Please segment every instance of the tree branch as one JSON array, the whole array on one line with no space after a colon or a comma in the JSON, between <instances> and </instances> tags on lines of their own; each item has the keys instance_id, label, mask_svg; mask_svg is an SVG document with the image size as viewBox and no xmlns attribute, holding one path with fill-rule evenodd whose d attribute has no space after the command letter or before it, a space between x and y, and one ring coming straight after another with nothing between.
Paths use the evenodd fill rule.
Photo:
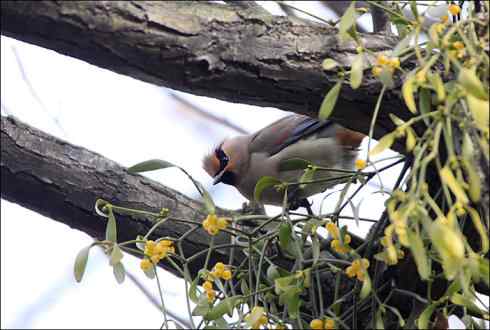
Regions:
<instances>
[{"instance_id":1,"label":"tree branch","mask_svg":"<svg viewBox=\"0 0 490 330\"><path fill-rule=\"evenodd\" d=\"M106 220L95 213L94 205L97 199L101 198L117 205L156 212L163 208L168 208L172 217L200 221L206 217L202 204L158 183L139 175L129 174L126 169L114 162L86 149L73 145L42 132L11 117L1 117L1 197L76 229L80 230L97 239L101 240L105 238ZM153 224L152 220L116 215L118 222L118 241L134 240L138 234L144 235ZM200 228L183 240L183 249L189 256L209 247L209 236ZM191 227L171 220L158 228L152 238L167 236L179 238ZM197 274L204 264L204 256L188 265L192 274ZM225 244L230 242L230 236L221 233L215 239L216 244ZM228 256L216 251L212 256L212 261L228 261ZM160 263L163 267L179 277L183 277L167 263ZM221 214L230 215L230 211L218 210ZM239 254L236 259L241 259Z\"/></svg>"},{"instance_id":2,"label":"tree branch","mask_svg":"<svg viewBox=\"0 0 490 330\"><path fill-rule=\"evenodd\" d=\"M271 106L315 117L324 96L337 80L337 72L324 72L320 65L325 58L333 58L347 69L356 53L356 45L351 42L339 44L335 28L311 22L302 22L241 6L202 2L151 2L123 1L109 2L1 1L2 34L52 49L64 54L78 58L98 66L145 81L179 90L229 101L265 106ZM381 84L367 72L365 82L358 90L352 90L348 84L344 84L332 119L350 128L367 134L372 113ZM395 88L387 93L374 136L379 138L394 127L388 116L389 111L406 120L409 114ZM366 46L376 52L391 50L397 39L379 34L359 34ZM374 62L374 57L367 60Z\"/></svg>"}]
</instances>

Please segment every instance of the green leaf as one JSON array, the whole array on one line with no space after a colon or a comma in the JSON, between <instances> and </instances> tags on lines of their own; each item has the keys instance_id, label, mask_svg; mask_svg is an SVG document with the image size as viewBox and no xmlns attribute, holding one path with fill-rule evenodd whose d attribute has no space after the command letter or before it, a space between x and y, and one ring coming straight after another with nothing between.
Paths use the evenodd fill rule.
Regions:
<instances>
[{"instance_id":1,"label":"green leaf","mask_svg":"<svg viewBox=\"0 0 490 330\"><path fill-rule=\"evenodd\" d=\"M256 201L260 202L261 196L264 190L265 189L272 186L277 185L282 183L282 181L270 176L265 176L261 178L260 178L255 187L254 193L254 197Z\"/></svg>"},{"instance_id":2,"label":"green leaf","mask_svg":"<svg viewBox=\"0 0 490 330\"><path fill-rule=\"evenodd\" d=\"M468 198L464 190L454 176L454 175L451 170L448 166L444 166L439 172L442 182L446 184L452 192L457 198L461 203L466 204L469 202Z\"/></svg>"},{"instance_id":3,"label":"green leaf","mask_svg":"<svg viewBox=\"0 0 490 330\"><path fill-rule=\"evenodd\" d=\"M296 279L295 275L291 275L283 277L280 278L276 278L274 282L274 289L276 293L276 294L280 294L286 291Z\"/></svg>"},{"instance_id":4,"label":"green leaf","mask_svg":"<svg viewBox=\"0 0 490 330\"><path fill-rule=\"evenodd\" d=\"M214 319L214 324L216 327L216 329L227 329L230 327L224 318L219 318L215 320Z\"/></svg>"},{"instance_id":5,"label":"green leaf","mask_svg":"<svg viewBox=\"0 0 490 330\"><path fill-rule=\"evenodd\" d=\"M120 262L123 257L123 254L118 244L114 244L110 258L109 262L111 266L113 266Z\"/></svg>"},{"instance_id":6,"label":"green leaf","mask_svg":"<svg viewBox=\"0 0 490 330\"><path fill-rule=\"evenodd\" d=\"M362 84L364 66L363 59L363 54L359 52L355 58L352 63L351 65L350 82L352 89L356 89Z\"/></svg>"},{"instance_id":7,"label":"green leaf","mask_svg":"<svg viewBox=\"0 0 490 330\"><path fill-rule=\"evenodd\" d=\"M414 257L418 272L420 276L423 280L428 280L431 273L431 269L429 261L423 242L421 238L417 233L409 229L407 231L407 235L411 250Z\"/></svg>"},{"instance_id":8,"label":"green leaf","mask_svg":"<svg viewBox=\"0 0 490 330\"><path fill-rule=\"evenodd\" d=\"M262 307L257 307L257 306L253 308L249 315L245 319L247 324L252 327L252 326L256 324L264 314L264 308Z\"/></svg>"},{"instance_id":9,"label":"green leaf","mask_svg":"<svg viewBox=\"0 0 490 330\"><path fill-rule=\"evenodd\" d=\"M361 300L367 297L371 291L372 287L371 280L369 275L366 270L365 273L363 282L360 294L360 298Z\"/></svg>"},{"instance_id":10,"label":"green leaf","mask_svg":"<svg viewBox=\"0 0 490 330\"><path fill-rule=\"evenodd\" d=\"M192 281L190 286L188 295L191 301L196 304L198 303L197 290L197 285L199 278L197 275L196 278Z\"/></svg>"},{"instance_id":11,"label":"green leaf","mask_svg":"<svg viewBox=\"0 0 490 330\"><path fill-rule=\"evenodd\" d=\"M201 194L205 208L206 212L209 214L215 214L215 205L210 195L207 191L202 185L202 184L195 180L191 178L194 183L198 189Z\"/></svg>"},{"instance_id":12,"label":"green leaf","mask_svg":"<svg viewBox=\"0 0 490 330\"><path fill-rule=\"evenodd\" d=\"M322 66L324 70L329 71L333 69L339 65L335 60L328 58L322 62Z\"/></svg>"},{"instance_id":13,"label":"green leaf","mask_svg":"<svg viewBox=\"0 0 490 330\"><path fill-rule=\"evenodd\" d=\"M342 85L342 81L338 81L329 91L325 97L321 105L319 113L319 119L321 120L325 120L329 118L335 106L340 90Z\"/></svg>"},{"instance_id":14,"label":"green leaf","mask_svg":"<svg viewBox=\"0 0 490 330\"><path fill-rule=\"evenodd\" d=\"M348 30L355 24L357 17L357 13L355 7L355 2L352 2L351 4L345 12L340 21L339 26L339 36L341 40L341 41L345 41L347 39L348 35Z\"/></svg>"},{"instance_id":15,"label":"green leaf","mask_svg":"<svg viewBox=\"0 0 490 330\"><path fill-rule=\"evenodd\" d=\"M233 309L243 301L243 297L241 296L233 296L224 299L205 314L204 315L204 319L210 321L208 320L213 320L217 319L221 317L226 313L230 316L232 315Z\"/></svg>"},{"instance_id":16,"label":"green leaf","mask_svg":"<svg viewBox=\"0 0 490 330\"><path fill-rule=\"evenodd\" d=\"M424 310L420 315L417 321L417 325L418 329L424 330L429 329L429 322L432 315L435 309L438 305L438 303L433 303L426 307Z\"/></svg>"},{"instance_id":17,"label":"green leaf","mask_svg":"<svg viewBox=\"0 0 490 330\"><path fill-rule=\"evenodd\" d=\"M406 121L404 121L395 115L391 113L389 115L390 118L396 126L400 126L406 123L404 122Z\"/></svg>"},{"instance_id":18,"label":"green leaf","mask_svg":"<svg viewBox=\"0 0 490 330\"><path fill-rule=\"evenodd\" d=\"M279 170L280 172L285 171L297 170L301 169L305 169L312 164L310 161L299 158L292 158L290 159L284 160L280 162L279 166Z\"/></svg>"},{"instance_id":19,"label":"green leaf","mask_svg":"<svg viewBox=\"0 0 490 330\"><path fill-rule=\"evenodd\" d=\"M247 295L250 294L250 290L246 280L247 279L243 278L240 283L240 288L243 295Z\"/></svg>"},{"instance_id":20,"label":"green leaf","mask_svg":"<svg viewBox=\"0 0 490 330\"><path fill-rule=\"evenodd\" d=\"M114 265L113 266L113 273L115 277L117 282L120 284L124 282L125 276L125 270L123 264L120 262L119 262Z\"/></svg>"},{"instance_id":21,"label":"green leaf","mask_svg":"<svg viewBox=\"0 0 490 330\"><path fill-rule=\"evenodd\" d=\"M198 303L191 313L194 316L202 316L206 314L211 310L210 305L208 302L207 297L206 295L202 295Z\"/></svg>"},{"instance_id":22,"label":"green leaf","mask_svg":"<svg viewBox=\"0 0 490 330\"><path fill-rule=\"evenodd\" d=\"M458 82L463 86L467 93L481 100L488 101L489 99L488 93L480 80L476 74L473 69L462 68L459 73L458 78Z\"/></svg>"},{"instance_id":23,"label":"green leaf","mask_svg":"<svg viewBox=\"0 0 490 330\"><path fill-rule=\"evenodd\" d=\"M409 74L405 80L402 86L402 94L405 102L408 108L413 114L417 113L414 96L414 91L415 75L413 74Z\"/></svg>"},{"instance_id":24,"label":"green leaf","mask_svg":"<svg viewBox=\"0 0 490 330\"><path fill-rule=\"evenodd\" d=\"M489 259L488 259L481 257L480 256L478 263L479 273L485 284L488 286L490 285L490 264Z\"/></svg>"},{"instance_id":25,"label":"green leaf","mask_svg":"<svg viewBox=\"0 0 490 330\"><path fill-rule=\"evenodd\" d=\"M411 151L413 150L417 143L416 134L411 127L408 127L406 130L406 150L410 152Z\"/></svg>"},{"instance_id":26,"label":"green leaf","mask_svg":"<svg viewBox=\"0 0 490 330\"><path fill-rule=\"evenodd\" d=\"M279 232L279 241L281 248L281 249L286 250L289 244L291 237L292 229L290 225L290 224L284 222L280 225Z\"/></svg>"},{"instance_id":27,"label":"green leaf","mask_svg":"<svg viewBox=\"0 0 490 330\"><path fill-rule=\"evenodd\" d=\"M488 108L489 110L489 101L477 98L472 95L468 94L466 98L469 109L472 114L477 127L483 131L488 131L489 121L490 123L489 113Z\"/></svg>"},{"instance_id":28,"label":"green leaf","mask_svg":"<svg viewBox=\"0 0 490 330\"><path fill-rule=\"evenodd\" d=\"M395 132L391 132L382 137L378 142L378 144L370 151L369 152L369 156L374 156L384 151L384 150L390 148L393 143L395 139Z\"/></svg>"},{"instance_id":29,"label":"green leaf","mask_svg":"<svg viewBox=\"0 0 490 330\"><path fill-rule=\"evenodd\" d=\"M111 206L109 206L108 209L108 219L106 229L106 240L113 242L117 242L117 235L116 220Z\"/></svg>"},{"instance_id":30,"label":"green leaf","mask_svg":"<svg viewBox=\"0 0 490 330\"><path fill-rule=\"evenodd\" d=\"M87 260L88 262L89 251L92 245L91 245L84 248L77 254L74 265L74 275L77 282L81 282L82 279L86 268Z\"/></svg>"},{"instance_id":31,"label":"green leaf","mask_svg":"<svg viewBox=\"0 0 490 330\"><path fill-rule=\"evenodd\" d=\"M414 32L410 32L412 33L407 34L397 45L394 49L391 55L393 57L397 57L405 50L406 50L414 36Z\"/></svg>"},{"instance_id":32,"label":"green leaf","mask_svg":"<svg viewBox=\"0 0 490 330\"><path fill-rule=\"evenodd\" d=\"M301 183L305 182L309 182L313 180L316 172L316 168L315 167L311 167L306 169L301 177L300 176L299 182ZM300 184L299 187L300 189L304 189L305 188L307 184Z\"/></svg>"},{"instance_id":33,"label":"green leaf","mask_svg":"<svg viewBox=\"0 0 490 330\"><path fill-rule=\"evenodd\" d=\"M488 319L489 318L489 314L488 312L481 309L473 302L473 300L461 294L457 293L455 293L450 297L450 301L454 304L466 307L469 310L477 314L481 315L484 319Z\"/></svg>"},{"instance_id":34,"label":"green leaf","mask_svg":"<svg viewBox=\"0 0 490 330\"><path fill-rule=\"evenodd\" d=\"M432 85L436 92L438 102L441 103L446 99L446 92L444 84L438 72L434 72L429 75L429 79Z\"/></svg>"},{"instance_id":35,"label":"green leaf","mask_svg":"<svg viewBox=\"0 0 490 330\"><path fill-rule=\"evenodd\" d=\"M127 169L129 173L138 173L156 170L160 169L164 169L170 167L175 167L175 165L169 162L163 160L157 159L152 159L134 165L130 167Z\"/></svg>"},{"instance_id":36,"label":"green leaf","mask_svg":"<svg viewBox=\"0 0 490 330\"><path fill-rule=\"evenodd\" d=\"M299 313L299 309L301 305L302 302L300 298L300 294L302 291L302 289L297 287L290 287L287 291L280 295L279 299L280 303L284 304L287 306L288 314L291 319L295 319L298 317Z\"/></svg>"}]
</instances>

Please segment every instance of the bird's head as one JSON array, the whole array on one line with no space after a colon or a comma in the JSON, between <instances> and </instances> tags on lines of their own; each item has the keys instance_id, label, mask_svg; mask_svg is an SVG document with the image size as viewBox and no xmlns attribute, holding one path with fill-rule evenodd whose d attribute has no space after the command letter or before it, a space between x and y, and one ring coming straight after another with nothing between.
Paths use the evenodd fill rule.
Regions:
<instances>
[{"instance_id":1,"label":"bird's head","mask_svg":"<svg viewBox=\"0 0 490 330\"><path fill-rule=\"evenodd\" d=\"M230 139L226 139L217 146L203 158L203 168L210 176L214 178L213 184L216 184L220 182L234 186L238 185L239 173L242 168L243 164L247 163L249 158L247 149L246 148L246 144L245 137L240 136Z\"/></svg>"}]
</instances>

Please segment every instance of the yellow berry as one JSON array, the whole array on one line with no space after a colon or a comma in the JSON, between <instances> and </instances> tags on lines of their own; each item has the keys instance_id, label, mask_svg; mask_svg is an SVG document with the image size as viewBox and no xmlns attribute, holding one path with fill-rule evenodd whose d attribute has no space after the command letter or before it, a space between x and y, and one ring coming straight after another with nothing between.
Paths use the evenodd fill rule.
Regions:
<instances>
[{"instance_id":1,"label":"yellow berry","mask_svg":"<svg viewBox=\"0 0 490 330\"><path fill-rule=\"evenodd\" d=\"M206 294L207 294L208 302L213 302L214 299L216 295L216 292L213 290L209 290L211 291L207 291Z\"/></svg>"},{"instance_id":2,"label":"yellow berry","mask_svg":"<svg viewBox=\"0 0 490 330\"><path fill-rule=\"evenodd\" d=\"M148 259L144 258L146 259L142 259L140 263L140 267L143 271L147 271L147 270L151 269L152 265L153 266L151 262Z\"/></svg>"},{"instance_id":3,"label":"yellow berry","mask_svg":"<svg viewBox=\"0 0 490 330\"><path fill-rule=\"evenodd\" d=\"M323 329L323 321L319 319L315 319L311 321L310 324L311 329L315 330L319 330Z\"/></svg>"},{"instance_id":4,"label":"yellow berry","mask_svg":"<svg viewBox=\"0 0 490 330\"><path fill-rule=\"evenodd\" d=\"M440 18L441 22L446 23L448 22L448 17L449 19L448 15L444 15Z\"/></svg>"},{"instance_id":5,"label":"yellow berry","mask_svg":"<svg viewBox=\"0 0 490 330\"><path fill-rule=\"evenodd\" d=\"M156 243L154 241L150 240L146 242L145 247L144 253L149 256L151 256L154 252L155 246L156 248Z\"/></svg>"},{"instance_id":6,"label":"yellow berry","mask_svg":"<svg viewBox=\"0 0 490 330\"><path fill-rule=\"evenodd\" d=\"M225 269L225 265L221 262L219 262L215 264L214 268L217 270L224 271Z\"/></svg>"},{"instance_id":7,"label":"yellow berry","mask_svg":"<svg viewBox=\"0 0 490 330\"><path fill-rule=\"evenodd\" d=\"M458 5L452 4L450 5L449 5L448 9L450 13L454 16L458 15L461 11L461 9Z\"/></svg>"},{"instance_id":8,"label":"yellow berry","mask_svg":"<svg viewBox=\"0 0 490 330\"><path fill-rule=\"evenodd\" d=\"M150 258L153 263L156 264L160 261L161 257L160 255L155 254L150 257Z\"/></svg>"},{"instance_id":9,"label":"yellow berry","mask_svg":"<svg viewBox=\"0 0 490 330\"><path fill-rule=\"evenodd\" d=\"M344 237L344 244L349 244L351 241L351 236L348 234L347 233Z\"/></svg>"},{"instance_id":10,"label":"yellow berry","mask_svg":"<svg viewBox=\"0 0 490 330\"><path fill-rule=\"evenodd\" d=\"M223 270L222 278L225 280L230 280L232 278L232 274L230 270L225 270L224 272Z\"/></svg>"},{"instance_id":11,"label":"yellow berry","mask_svg":"<svg viewBox=\"0 0 490 330\"><path fill-rule=\"evenodd\" d=\"M202 286L203 286L203 288L207 291L211 290L213 289L213 285L212 282L208 281L205 281Z\"/></svg>"},{"instance_id":12,"label":"yellow berry","mask_svg":"<svg viewBox=\"0 0 490 330\"><path fill-rule=\"evenodd\" d=\"M334 239L339 239L340 235L340 232L337 226L337 225L332 222L330 222L326 224L326 228L327 230Z\"/></svg>"},{"instance_id":13,"label":"yellow berry","mask_svg":"<svg viewBox=\"0 0 490 330\"><path fill-rule=\"evenodd\" d=\"M393 68L398 68L400 67L400 63L399 58L395 57L395 58L390 59L390 61L389 65Z\"/></svg>"},{"instance_id":14,"label":"yellow berry","mask_svg":"<svg viewBox=\"0 0 490 330\"><path fill-rule=\"evenodd\" d=\"M388 57L383 54L379 54L377 57L376 63L381 66L384 65L388 64L389 62L389 61Z\"/></svg>"},{"instance_id":15,"label":"yellow berry","mask_svg":"<svg viewBox=\"0 0 490 330\"><path fill-rule=\"evenodd\" d=\"M465 46L463 42L459 41L457 41L453 43L453 47L459 50L464 49Z\"/></svg>"},{"instance_id":16,"label":"yellow berry","mask_svg":"<svg viewBox=\"0 0 490 330\"><path fill-rule=\"evenodd\" d=\"M374 66L372 69L372 73L374 77L379 77L382 72L382 68L379 66Z\"/></svg>"},{"instance_id":17,"label":"yellow berry","mask_svg":"<svg viewBox=\"0 0 490 330\"><path fill-rule=\"evenodd\" d=\"M260 318L258 323L262 325L265 325L268 321L268 320L267 316L263 315Z\"/></svg>"},{"instance_id":18,"label":"yellow berry","mask_svg":"<svg viewBox=\"0 0 490 330\"><path fill-rule=\"evenodd\" d=\"M158 243L159 244L160 244L164 246L168 246L168 247L173 245L173 242L169 240L163 240Z\"/></svg>"},{"instance_id":19,"label":"yellow berry","mask_svg":"<svg viewBox=\"0 0 490 330\"><path fill-rule=\"evenodd\" d=\"M355 165L356 169L361 170L362 170L366 167L366 163L367 164L365 160L361 159L357 159L355 162Z\"/></svg>"},{"instance_id":20,"label":"yellow berry","mask_svg":"<svg viewBox=\"0 0 490 330\"><path fill-rule=\"evenodd\" d=\"M225 229L227 227L228 223L226 219L227 218L218 218L217 223L218 230L219 229Z\"/></svg>"},{"instance_id":21,"label":"yellow berry","mask_svg":"<svg viewBox=\"0 0 490 330\"><path fill-rule=\"evenodd\" d=\"M327 330L331 330L335 329L335 321L332 319L327 319L325 322L325 329Z\"/></svg>"}]
</instances>

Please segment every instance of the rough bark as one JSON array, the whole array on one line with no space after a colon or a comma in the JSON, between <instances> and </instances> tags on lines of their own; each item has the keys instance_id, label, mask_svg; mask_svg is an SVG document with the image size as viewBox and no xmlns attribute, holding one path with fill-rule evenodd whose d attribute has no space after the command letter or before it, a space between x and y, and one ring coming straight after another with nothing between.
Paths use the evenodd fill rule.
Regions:
<instances>
[{"instance_id":1,"label":"rough bark","mask_svg":"<svg viewBox=\"0 0 490 330\"><path fill-rule=\"evenodd\" d=\"M25 124L11 117L1 117L1 198L11 201L52 219L84 232L97 239L104 240L106 222L104 218L96 214L94 209L95 201L100 198L121 206L156 212L163 208L169 208L171 217L200 221L206 217L202 204L156 182L142 176L128 173L125 168L98 154L58 139ZM150 219L138 218L117 215L118 223L118 241L134 240L138 234L144 235L153 224ZM200 228L183 240L183 250L189 255L202 251L209 246L208 235ZM155 231L154 237L170 236L178 239L191 227L170 220ZM190 265L191 272L195 275L204 263L204 256ZM215 261L228 261L228 255L216 253L212 256ZM223 234L217 237L217 244L229 243L229 237ZM167 264L161 263L163 267L176 275L182 276ZM220 213L229 215L229 211L219 210Z\"/></svg>"},{"instance_id":2,"label":"rough bark","mask_svg":"<svg viewBox=\"0 0 490 330\"><path fill-rule=\"evenodd\" d=\"M356 44L349 42L340 44L336 36L337 31L334 27L272 15L252 7L202 2L148 2L126 1L115 2L1 1L2 34L45 47L113 71L166 87L234 102L274 107L315 117L325 94L338 78L336 72L324 72L320 65L325 58L333 58L347 68L355 55ZM359 89L353 91L348 84L344 85L332 118L345 126L364 133L368 132L372 112L381 86L366 70L367 79ZM374 136L379 138L394 127L387 113L392 112L403 119L410 115L394 88L386 94ZM360 34L365 46L376 52L391 50L396 42L395 38L379 34ZM374 61L369 54L368 61Z\"/></svg>"}]
</instances>

